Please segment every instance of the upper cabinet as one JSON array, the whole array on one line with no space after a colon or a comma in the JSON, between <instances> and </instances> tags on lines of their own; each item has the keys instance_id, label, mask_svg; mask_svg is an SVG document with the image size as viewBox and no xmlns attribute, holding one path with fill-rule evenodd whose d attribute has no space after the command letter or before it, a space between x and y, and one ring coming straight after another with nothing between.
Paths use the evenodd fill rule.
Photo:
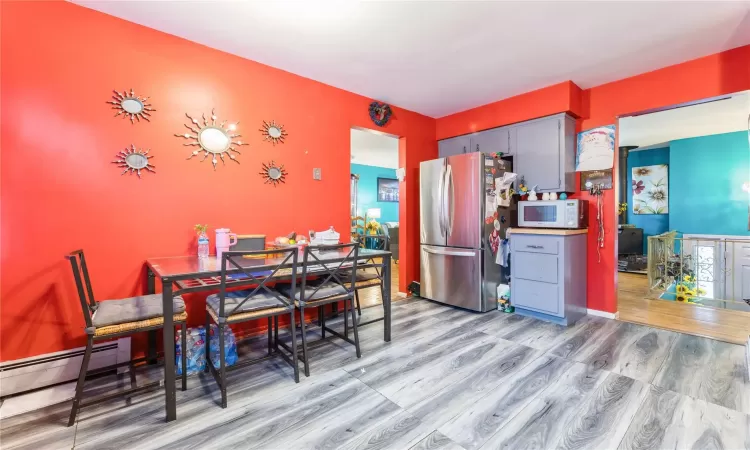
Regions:
<instances>
[{"instance_id":1,"label":"upper cabinet","mask_svg":"<svg viewBox=\"0 0 750 450\"><path fill-rule=\"evenodd\" d=\"M537 192L576 192L575 179L575 120L565 114L555 115L463 136L439 141L439 156L443 157L468 152L501 153L513 157L513 171L524 178L525 183L530 189L537 185ZM468 150L463 149L469 144Z\"/></svg>"},{"instance_id":2,"label":"upper cabinet","mask_svg":"<svg viewBox=\"0 0 750 450\"><path fill-rule=\"evenodd\" d=\"M525 184L530 188L537 187L537 192L556 192L560 191L571 192L575 191L575 123L574 119L564 114L552 116L525 122L515 125L516 131L516 151L513 168L516 173L525 180Z\"/></svg>"},{"instance_id":3,"label":"upper cabinet","mask_svg":"<svg viewBox=\"0 0 750 450\"><path fill-rule=\"evenodd\" d=\"M470 152L470 148L471 140L469 135L466 135L438 141L439 158L441 158Z\"/></svg>"},{"instance_id":4,"label":"upper cabinet","mask_svg":"<svg viewBox=\"0 0 750 450\"><path fill-rule=\"evenodd\" d=\"M505 155L511 154L511 135L512 127L503 127L471 134L471 152L477 152L492 153L501 152Z\"/></svg>"}]
</instances>

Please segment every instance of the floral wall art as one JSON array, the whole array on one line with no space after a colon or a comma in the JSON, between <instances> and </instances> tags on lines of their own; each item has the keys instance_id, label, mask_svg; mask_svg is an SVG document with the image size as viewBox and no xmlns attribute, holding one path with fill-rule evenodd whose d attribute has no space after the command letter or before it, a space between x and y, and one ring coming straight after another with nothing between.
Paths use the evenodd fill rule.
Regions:
<instances>
[{"instance_id":1,"label":"floral wall art","mask_svg":"<svg viewBox=\"0 0 750 450\"><path fill-rule=\"evenodd\" d=\"M645 215L643 214L668 214L668 165L667 164L656 165L636 167L632 168L633 214Z\"/></svg>"}]
</instances>

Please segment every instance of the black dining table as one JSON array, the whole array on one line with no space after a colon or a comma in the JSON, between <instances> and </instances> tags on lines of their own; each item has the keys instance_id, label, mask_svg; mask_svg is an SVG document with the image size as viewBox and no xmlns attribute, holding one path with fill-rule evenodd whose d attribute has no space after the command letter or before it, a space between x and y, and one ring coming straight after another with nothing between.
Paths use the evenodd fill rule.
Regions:
<instances>
[{"instance_id":1,"label":"black dining table","mask_svg":"<svg viewBox=\"0 0 750 450\"><path fill-rule=\"evenodd\" d=\"M221 259L211 256L204 258L193 256L151 258L146 261L149 294L156 294L156 278L161 279L164 322L163 336L164 346L164 378L166 401L166 422L176 420L176 393L175 340L173 301L174 296L196 292L218 290L221 273ZM384 340L388 343L391 339L391 252L382 250L360 249L358 269L373 267L381 269L383 287L384 331ZM291 261L282 265L283 258L268 257L257 259L243 259L237 263L245 269L227 270L227 273L257 272L270 271L276 268L291 268ZM328 250L316 252L316 256L324 263L326 259L340 260L346 257L349 252L345 250ZM240 276L236 280L227 283L227 287L248 285L249 281ZM272 279L288 279L291 271L278 270ZM319 262L309 261L308 274L314 275L317 266L324 270ZM300 257L297 271L302 272L302 262Z\"/></svg>"}]
</instances>

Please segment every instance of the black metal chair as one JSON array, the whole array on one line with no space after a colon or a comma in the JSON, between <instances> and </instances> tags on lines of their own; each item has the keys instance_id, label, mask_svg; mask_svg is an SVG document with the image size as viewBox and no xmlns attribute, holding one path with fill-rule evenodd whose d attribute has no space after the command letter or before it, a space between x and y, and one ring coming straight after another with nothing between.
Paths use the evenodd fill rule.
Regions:
<instances>
[{"instance_id":1,"label":"black metal chair","mask_svg":"<svg viewBox=\"0 0 750 450\"><path fill-rule=\"evenodd\" d=\"M95 342L163 328L164 323L162 299L161 294L147 295L115 300L95 301L83 250L75 250L65 257L70 261L86 326L87 343L77 383L68 425L72 427L79 409L120 396L129 396L137 392L160 386L163 382L157 381L138 387L135 375L135 364L151 360L150 356L136 359L90 371L88 369ZM83 402L82 397L85 380L87 376L114 370L127 365L130 369L131 389L93 398ZM174 315L173 320L181 328L182 358L182 390L186 390L186 336L185 330L187 315L183 299L177 295L173 300Z\"/></svg>"},{"instance_id":2,"label":"black metal chair","mask_svg":"<svg viewBox=\"0 0 750 450\"><path fill-rule=\"evenodd\" d=\"M221 390L221 408L227 408L226 372L271 358L277 354L289 363L294 369L295 382L299 382L299 375L294 307L293 303L268 286L274 277L289 275L291 286L296 286L298 255L298 249L294 248L284 250L229 251L222 254L220 287L219 293L208 296L206 302L206 337L205 341L206 371L211 373ZM224 329L231 324L253 320L267 318L268 322L268 352L266 356L245 361L228 369L226 365ZM214 367L210 355L210 325L212 320L217 324L219 344L219 368ZM283 315L289 315L290 322L291 348L278 339L279 324L278 318ZM243 282L254 285L254 289L227 292L227 277L238 275L243 278ZM272 269L264 265L273 260ZM280 351L279 347L284 348L290 355ZM292 267L281 267L290 263Z\"/></svg>"},{"instance_id":3,"label":"black metal chair","mask_svg":"<svg viewBox=\"0 0 750 450\"><path fill-rule=\"evenodd\" d=\"M282 285L277 288L294 302L300 314L300 322L302 341L302 359L306 376L310 375L308 350L304 312L306 308L317 307L320 320L322 339L328 332L355 346L357 358L361 357L356 317L354 311L355 282L354 273L351 269L358 261L359 242L354 243L322 246L307 246L304 251L301 279L299 289L292 285ZM343 335L325 325L324 307L329 304L335 304L343 301L344 305L345 331ZM350 310L354 337L353 342L348 336L348 319L347 315ZM308 277L318 277L313 281L308 281Z\"/></svg>"}]
</instances>

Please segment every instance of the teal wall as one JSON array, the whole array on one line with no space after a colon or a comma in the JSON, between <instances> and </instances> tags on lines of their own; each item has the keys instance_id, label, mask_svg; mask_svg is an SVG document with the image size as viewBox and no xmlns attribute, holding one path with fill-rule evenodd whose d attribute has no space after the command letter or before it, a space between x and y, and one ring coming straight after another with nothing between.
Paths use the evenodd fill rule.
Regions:
<instances>
[{"instance_id":1,"label":"teal wall","mask_svg":"<svg viewBox=\"0 0 750 450\"><path fill-rule=\"evenodd\" d=\"M748 143L748 132L738 132L714 135L678 140L670 142L669 201L669 229L690 234L749 235L748 226L748 193L742 190L743 183L750 182L750 147Z\"/></svg>"},{"instance_id":2,"label":"teal wall","mask_svg":"<svg viewBox=\"0 0 750 450\"><path fill-rule=\"evenodd\" d=\"M377 177L396 179L396 170L388 168L355 164L351 164L351 173L360 175L358 186L358 208L362 216L364 216L368 208L381 208L381 218L376 220L381 223L386 222L399 222L399 202L377 202Z\"/></svg>"},{"instance_id":3,"label":"teal wall","mask_svg":"<svg viewBox=\"0 0 750 450\"><path fill-rule=\"evenodd\" d=\"M638 215L633 213L632 170L632 168L636 167L665 164L670 164L670 147L652 149L639 151L632 151L628 154L627 165L627 201L628 205L627 216L628 223L643 229L644 240L643 245L643 253L646 254L648 238L646 237L661 234L669 230L669 214L645 215ZM670 178L669 195L673 195L671 173Z\"/></svg>"}]
</instances>

